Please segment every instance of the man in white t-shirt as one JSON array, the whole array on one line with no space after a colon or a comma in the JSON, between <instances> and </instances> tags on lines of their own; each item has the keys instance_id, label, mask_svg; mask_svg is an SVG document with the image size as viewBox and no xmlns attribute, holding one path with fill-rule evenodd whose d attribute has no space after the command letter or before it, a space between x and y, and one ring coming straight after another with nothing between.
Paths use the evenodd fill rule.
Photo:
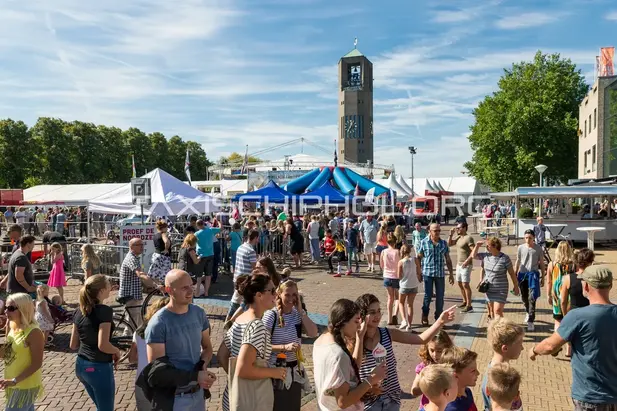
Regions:
<instances>
[{"instance_id":1,"label":"man in white t-shirt","mask_svg":"<svg viewBox=\"0 0 617 411\"><path fill-rule=\"evenodd\" d=\"M27 215L23 207L21 207L14 215L14 217L16 221L16 223L23 227L27 220Z\"/></svg>"},{"instance_id":2,"label":"man in white t-shirt","mask_svg":"<svg viewBox=\"0 0 617 411\"><path fill-rule=\"evenodd\" d=\"M319 238L319 229L320 227L317 215L314 215L311 217L311 221L308 225L307 230L310 243L310 247L312 259L312 263L319 262L321 259L320 255Z\"/></svg>"}]
</instances>

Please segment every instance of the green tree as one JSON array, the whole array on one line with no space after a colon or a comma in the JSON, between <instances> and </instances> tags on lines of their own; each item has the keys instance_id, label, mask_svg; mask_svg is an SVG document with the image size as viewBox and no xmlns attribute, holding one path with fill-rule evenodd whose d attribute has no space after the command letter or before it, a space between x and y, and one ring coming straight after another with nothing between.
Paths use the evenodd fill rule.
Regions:
<instances>
[{"instance_id":1,"label":"green tree","mask_svg":"<svg viewBox=\"0 0 617 411\"><path fill-rule=\"evenodd\" d=\"M8 120L0 120L0 187L5 188L18 188L22 187L24 182L31 170L30 166L34 160L33 155L31 139L31 135L26 124L21 121Z\"/></svg>"},{"instance_id":2,"label":"green tree","mask_svg":"<svg viewBox=\"0 0 617 411\"><path fill-rule=\"evenodd\" d=\"M76 176L77 180L73 182L84 183L93 183L102 181L107 173L104 157L100 155L105 152L101 137L99 130L94 124L75 121L71 123L65 123L65 132L72 137L73 143L73 149L71 153L72 159L77 167L75 178Z\"/></svg>"},{"instance_id":3,"label":"green tree","mask_svg":"<svg viewBox=\"0 0 617 411\"><path fill-rule=\"evenodd\" d=\"M151 143L153 161L155 167L167 170L169 161L168 156L168 144L167 140L163 134L159 132L155 132L148 135Z\"/></svg>"},{"instance_id":4,"label":"green tree","mask_svg":"<svg viewBox=\"0 0 617 411\"><path fill-rule=\"evenodd\" d=\"M144 175L148 171L152 171L155 167L155 161L150 140L146 134L137 128L130 128L123 132L123 138L127 141L129 153L128 153L130 159L133 154L135 161L136 173L138 177Z\"/></svg>"},{"instance_id":5,"label":"green tree","mask_svg":"<svg viewBox=\"0 0 617 411\"><path fill-rule=\"evenodd\" d=\"M511 69L506 69L498 84L499 90L485 98L473 112L475 119L469 138L474 153L471 161L465 164L471 175L495 190L504 190L509 187L526 186L538 180L538 175L534 168L538 163L549 166L545 176L554 181L564 181L577 176L578 116L579 105L589 89L580 70L568 59L561 58L559 54L548 55L538 51L533 62L514 63Z\"/></svg>"},{"instance_id":6,"label":"green tree","mask_svg":"<svg viewBox=\"0 0 617 411\"><path fill-rule=\"evenodd\" d=\"M81 180L80 176L81 172L76 161L77 156L72 135L66 132L64 120L59 119L41 117L32 128L31 133L39 161L39 168L36 172L36 176L45 184L67 184L74 183Z\"/></svg>"},{"instance_id":7,"label":"green tree","mask_svg":"<svg viewBox=\"0 0 617 411\"><path fill-rule=\"evenodd\" d=\"M202 147L198 142L190 141L186 144L189 151L190 161L190 167L191 177L193 181L201 181L206 180L206 168L211 166L212 164L207 158L206 154Z\"/></svg>"},{"instance_id":8,"label":"green tree","mask_svg":"<svg viewBox=\"0 0 617 411\"><path fill-rule=\"evenodd\" d=\"M176 135L170 138L168 142L168 159L166 171L175 177L184 181L187 179L184 171L184 167L186 156L187 143L180 137Z\"/></svg>"},{"instance_id":9,"label":"green tree","mask_svg":"<svg viewBox=\"0 0 617 411\"><path fill-rule=\"evenodd\" d=\"M232 152L229 156L225 157L221 157L226 159L226 163L224 164L228 164L232 166L237 166L239 167L243 165L245 155L244 154L240 154L236 152ZM248 158L248 162L249 164L253 164L261 162L261 161L262 160L257 157L249 155Z\"/></svg>"},{"instance_id":10,"label":"green tree","mask_svg":"<svg viewBox=\"0 0 617 411\"><path fill-rule=\"evenodd\" d=\"M116 127L109 127L100 125L98 128L104 150L100 155L103 161L105 173L100 182L110 183L127 182L132 177L131 159L131 155L127 140L124 137L122 130Z\"/></svg>"}]
</instances>

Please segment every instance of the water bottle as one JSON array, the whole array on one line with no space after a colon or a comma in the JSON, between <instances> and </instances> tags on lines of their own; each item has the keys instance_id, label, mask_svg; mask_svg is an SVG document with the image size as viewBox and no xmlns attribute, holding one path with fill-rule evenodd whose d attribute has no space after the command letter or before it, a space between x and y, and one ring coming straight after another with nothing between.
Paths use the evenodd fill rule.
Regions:
<instances>
[{"instance_id":1,"label":"water bottle","mask_svg":"<svg viewBox=\"0 0 617 411\"><path fill-rule=\"evenodd\" d=\"M285 368L286 366L287 361L287 357L285 353L279 353L276 358L275 367L281 367ZM273 385L275 390L280 390L284 389L284 381L279 379L275 379L274 381L273 379Z\"/></svg>"}]
</instances>

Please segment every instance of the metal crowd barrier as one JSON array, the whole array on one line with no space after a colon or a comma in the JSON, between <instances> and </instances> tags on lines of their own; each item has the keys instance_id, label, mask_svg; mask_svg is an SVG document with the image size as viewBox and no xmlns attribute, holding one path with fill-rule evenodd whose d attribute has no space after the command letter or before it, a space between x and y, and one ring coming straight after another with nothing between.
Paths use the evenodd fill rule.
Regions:
<instances>
[{"instance_id":1,"label":"metal crowd barrier","mask_svg":"<svg viewBox=\"0 0 617 411\"><path fill-rule=\"evenodd\" d=\"M130 247L100 244L90 244L94 249L94 251L101 261L100 273L112 277L119 278L120 274L120 268L123 259ZM82 267L82 251L83 243L73 243L68 245L68 254L69 258L68 273L72 278L83 280L86 275Z\"/></svg>"}]
</instances>

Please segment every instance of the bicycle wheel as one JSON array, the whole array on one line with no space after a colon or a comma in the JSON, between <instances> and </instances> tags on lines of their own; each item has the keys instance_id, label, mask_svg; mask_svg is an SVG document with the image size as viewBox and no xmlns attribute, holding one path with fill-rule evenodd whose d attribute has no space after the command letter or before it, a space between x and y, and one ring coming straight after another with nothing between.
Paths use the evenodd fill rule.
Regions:
<instances>
[{"instance_id":1,"label":"bicycle wheel","mask_svg":"<svg viewBox=\"0 0 617 411\"><path fill-rule=\"evenodd\" d=\"M134 327L121 315L114 315L113 319L114 327L114 331L110 338L113 345L120 349L122 353L120 357L119 362L123 361L128 357L132 343L133 335L135 331Z\"/></svg>"},{"instance_id":2,"label":"bicycle wheel","mask_svg":"<svg viewBox=\"0 0 617 411\"><path fill-rule=\"evenodd\" d=\"M142 318L144 318L147 312L149 306L155 303L160 299L168 297L168 295L161 291L157 288L152 291L147 295L142 304L141 311Z\"/></svg>"}]
</instances>

